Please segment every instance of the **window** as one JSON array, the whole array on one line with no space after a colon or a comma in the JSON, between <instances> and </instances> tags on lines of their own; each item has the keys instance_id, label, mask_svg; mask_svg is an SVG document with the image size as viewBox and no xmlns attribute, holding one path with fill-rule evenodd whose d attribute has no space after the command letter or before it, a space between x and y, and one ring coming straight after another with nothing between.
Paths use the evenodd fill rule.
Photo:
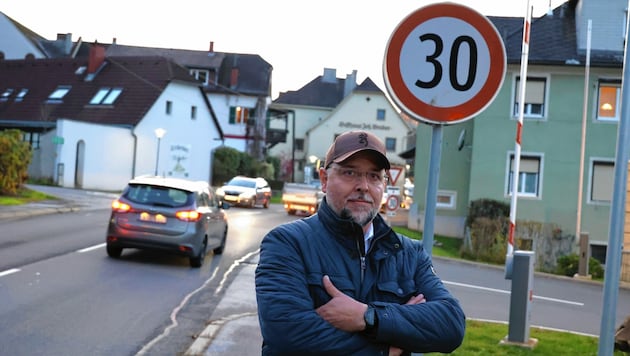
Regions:
<instances>
[{"instance_id":1,"label":"window","mask_svg":"<svg viewBox=\"0 0 630 356\"><path fill-rule=\"evenodd\" d=\"M246 124L250 117L255 117L255 109L251 108L246 108L238 106L239 107L230 107L230 111L229 122L231 124Z\"/></svg>"},{"instance_id":2,"label":"window","mask_svg":"<svg viewBox=\"0 0 630 356\"><path fill-rule=\"evenodd\" d=\"M20 91L17 95L15 101L17 102L22 101L24 97L25 97L28 92L28 89L24 88L20 90Z\"/></svg>"},{"instance_id":3,"label":"window","mask_svg":"<svg viewBox=\"0 0 630 356\"><path fill-rule=\"evenodd\" d=\"M545 112L545 102L546 78L536 78L528 77L525 90L525 95L524 116L531 117L543 117ZM520 83L520 77L517 77L515 81L515 87L514 110L513 115L518 117L519 113Z\"/></svg>"},{"instance_id":4,"label":"window","mask_svg":"<svg viewBox=\"0 0 630 356\"><path fill-rule=\"evenodd\" d=\"M304 139L298 138L296 138L294 142L295 146L295 150L298 151L303 151L304 147Z\"/></svg>"},{"instance_id":5,"label":"window","mask_svg":"<svg viewBox=\"0 0 630 356\"><path fill-rule=\"evenodd\" d=\"M597 116L597 120L606 121L618 121L620 117L620 105L621 81L617 80L600 80L598 84L598 97Z\"/></svg>"},{"instance_id":6,"label":"window","mask_svg":"<svg viewBox=\"0 0 630 356\"><path fill-rule=\"evenodd\" d=\"M196 69L191 69L190 72L191 75L205 85L208 85L209 76L209 72L208 70Z\"/></svg>"},{"instance_id":7,"label":"window","mask_svg":"<svg viewBox=\"0 0 630 356\"><path fill-rule=\"evenodd\" d=\"M36 132L23 132L22 139L23 142L29 143L32 149L39 149L40 147L40 133Z\"/></svg>"},{"instance_id":8,"label":"window","mask_svg":"<svg viewBox=\"0 0 630 356\"><path fill-rule=\"evenodd\" d=\"M59 86L49 95L48 100L50 102L61 102L61 101L70 90L72 88L68 86Z\"/></svg>"},{"instance_id":9,"label":"window","mask_svg":"<svg viewBox=\"0 0 630 356\"><path fill-rule=\"evenodd\" d=\"M437 196L436 208L449 209L455 209L456 205L456 192L452 191L438 191Z\"/></svg>"},{"instance_id":10,"label":"window","mask_svg":"<svg viewBox=\"0 0 630 356\"><path fill-rule=\"evenodd\" d=\"M388 151L392 151L392 152L396 151L396 138L386 138L385 141L386 150Z\"/></svg>"},{"instance_id":11,"label":"window","mask_svg":"<svg viewBox=\"0 0 630 356\"><path fill-rule=\"evenodd\" d=\"M0 96L0 101L7 101L14 91L15 90L11 88L7 88Z\"/></svg>"},{"instance_id":12,"label":"window","mask_svg":"<svg viewBox=\"0 0 630 356\"><path fill-rule=\"evenodd\" d=\"M195 106L191 106L191 119L195 120L197 117L197 107Z\"/></svg>"},{"instance_id":13,"label":"window","mask_svg":"<svg viewBox=\"0 0 630 356\"><path fill-rule=\"evenodd\" d=\"M379 121L383 121L385 120L385 116L386 112L384 109L377 109L377 120Z\"/></svg>"},{"instance_id":14,"label":"window","mask_svg":"<svg viewBox=\"0 0 630 356\"><path fill-rule=\"evenodd\" d=\"M590 202L606 203L611 203L614 181L614 162L610 161L600 161L594 160L592 163L591 182L590 193Z\"/></svg>"},{"instance_id":15,"label":"window","mask_svg":"<svg viewBox=\"0 0 630 356\"><path fill-rule=\"evenodd\" d=\"M172 112L172 102L170 101L166 101L166 105L165 110L166 114L170 115Z\"/></svg>"},{"instance_id":16,"label":"window","mask_svg":"<svg viewBox=\"0 0 630 356\"><path fill-rule=\"evenodd\" d=\"M113 88L103 87L98 91L90 101L89 104L94 105L111 105L115 101L122 91L122 88Z\"/></svg>"},{"instance_id":17,"label":"window","mask_svg":"<svg viewBox=\"0 0 630 356\"><path fill-rule=\"evenodd\" d=\"M540 177L541 157L537 156L529 156L521 155L518 179L518 196L526 196L535 197L539 196ZM507 188L507 195L511 195L512 191L512 180L514 168L514 155L510 154L510 161Z\"/></svg>"}]
</instances>

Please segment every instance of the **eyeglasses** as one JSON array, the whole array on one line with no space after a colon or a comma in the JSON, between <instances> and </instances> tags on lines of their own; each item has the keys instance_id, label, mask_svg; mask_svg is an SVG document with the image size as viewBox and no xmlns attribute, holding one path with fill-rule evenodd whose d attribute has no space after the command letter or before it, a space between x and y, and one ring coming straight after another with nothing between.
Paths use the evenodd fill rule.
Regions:
<instances>
[{"instance_id":1,"label":"eyeglasses","mask_svg":"<svg viewBox=\"0 0 630 356\"><path fill-rule=\"evenodd\" d=\"M350 168L340 167L331 166L330 168L338 172L340 177L345 181L349 183L357 182L361 180L364 175L368 183L372 185L381 184L386 181L387 177L379 172L374 171L368 172L363 172L355 170Z\"/></svg>"}]
</instances>

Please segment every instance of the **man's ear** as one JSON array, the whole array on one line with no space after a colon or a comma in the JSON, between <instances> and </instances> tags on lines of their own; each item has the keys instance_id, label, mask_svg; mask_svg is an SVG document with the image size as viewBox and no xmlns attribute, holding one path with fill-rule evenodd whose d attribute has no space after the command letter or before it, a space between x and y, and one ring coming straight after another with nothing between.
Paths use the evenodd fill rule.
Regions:
<instances>
[{"instance_id":1,"label":"man's ear","mask_svg":"<svg viewBox=\"0 0 630 356\"><path fill-rule=\"evenodd\" d=\"M320 167L319 174L321 186L321 190L325 193L326 193L327 187L327 173L325 169Z\"/></svg>"}]
</instances>

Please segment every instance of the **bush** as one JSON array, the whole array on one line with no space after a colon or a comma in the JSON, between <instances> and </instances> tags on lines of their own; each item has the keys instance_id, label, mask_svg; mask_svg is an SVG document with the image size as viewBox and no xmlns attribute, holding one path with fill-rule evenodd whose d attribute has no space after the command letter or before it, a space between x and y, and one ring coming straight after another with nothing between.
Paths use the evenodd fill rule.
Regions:
<instances>
[{"instance_id":1,"label":"bush","mask_svg":"<svg viewBox=\"0 0 630 356\"><path fill-rule=\"evenodd\" d=\"M466 226L471 227L477 218L484 217L482 218L495 219L501 217L509 217L510 209L510 205L507 203L490 199L479 199L471 202L469 209L468 214L466 221Z\"/></svg>"},{"instance_id":2,"label":"bush","mask_svg":"<svg viewBox=\"0 0 630 356\"><path fill-rule=\"evenodd\" d=\"M272 159L268 158L264 161L257 161L246 153L242 152L230 147L221 147L215 150L212 166L212 171L213 175L211 179L213 186L221 186L235 176L240 175L251 177L262 177L268 180L274 179L277 171L275 167L276 162Z\"/></svg>"},{"instance_id":3,"label":"bush","mask_svg":"<svg viewBox=\"0 0 630 356\"><path fill-rule=\"evenodd\" d=\"M579 256L574 253L559 257L557 261L557 268L556 273L561 275L573 277L574 275L578 273L579 267ZM589 257L589 273L594 279L599 279L603 278L604 270L602 266L599 261L592 257Z\"/></svg>"},{"instance_id":4,"label":"bush","mask_svg":"<svg viewBox=\"0 0 630 356\"><path fill-rule=\"evenodd\" d=\"M30 145L22 140L22 131L15 129L0 131L0 195L16 195L21 185L26 181L28 168L31 160L31 149Z\"/></svg>"}]
</instances>

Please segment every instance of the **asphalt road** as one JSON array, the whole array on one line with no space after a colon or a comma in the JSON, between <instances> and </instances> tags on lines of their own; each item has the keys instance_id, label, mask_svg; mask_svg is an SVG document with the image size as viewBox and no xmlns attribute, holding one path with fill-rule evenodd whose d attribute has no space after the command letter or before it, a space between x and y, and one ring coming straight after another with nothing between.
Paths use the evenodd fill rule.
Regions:
<instances>
[{"instance_id":1,"label":"asphalt road","mask_svg":"<svg viewBox=\"0 0 630 356\"><path fill-rule=\"evenodd\" d=\"M230 228L226 249L222 255L208 254L201 269L190 268L186 258L139 250L126 250L120 260L108 258L104 248L105 230L110 211L97 203L72 212L0 220L0 330L0 355L126 355L145 354L176 355L185 351L204 327L230 284L240 270L241 259L257 251L262 236L270 227L293 218L286 215L279 205L269 209L229 209ZM111 199L104 199L105 207L111 203ZM94 202L89 196L84 201Z\"/></svg>"},{"instance_id":2,"label":"asphalt road","mask_svg":"<svg viewBox=\"0 0 630 356\"><path fill-rule=\"evenodd\" d=\"M242 275L244 258L256 253L260 239L273 225L296 218L288 216L275 204L269 210L232 208L228 212L231 228L225 253L219 257L209 254L201 270L189 269L186 259L139 251L125 254L123 260L113 260L106 257L102 244L110 197L77 191L71 193L85 196L74 198L83 207L80 211L24 218L0 220L0 300L1 354L22 355L29 354L177 354L186 349L197 334L203 330L217 305L222 299L236 303L231 315L238 315L239 296L226 294L235 277L253 284L252 276ZM531 325L598 336L601 322L602 284L536 273L531 308ZM509 322L511 281L505 279L503 268L465 262L433 258L437 273L461 302L469 318ZM251 316L231 324L236 339L250 334L248 341L260 340L256 317ZM630 292L622 287L619 292L615 326L630 313ZM250 349L258 349L260 341L255 341Z\"/></svg>"}]
</instances>

